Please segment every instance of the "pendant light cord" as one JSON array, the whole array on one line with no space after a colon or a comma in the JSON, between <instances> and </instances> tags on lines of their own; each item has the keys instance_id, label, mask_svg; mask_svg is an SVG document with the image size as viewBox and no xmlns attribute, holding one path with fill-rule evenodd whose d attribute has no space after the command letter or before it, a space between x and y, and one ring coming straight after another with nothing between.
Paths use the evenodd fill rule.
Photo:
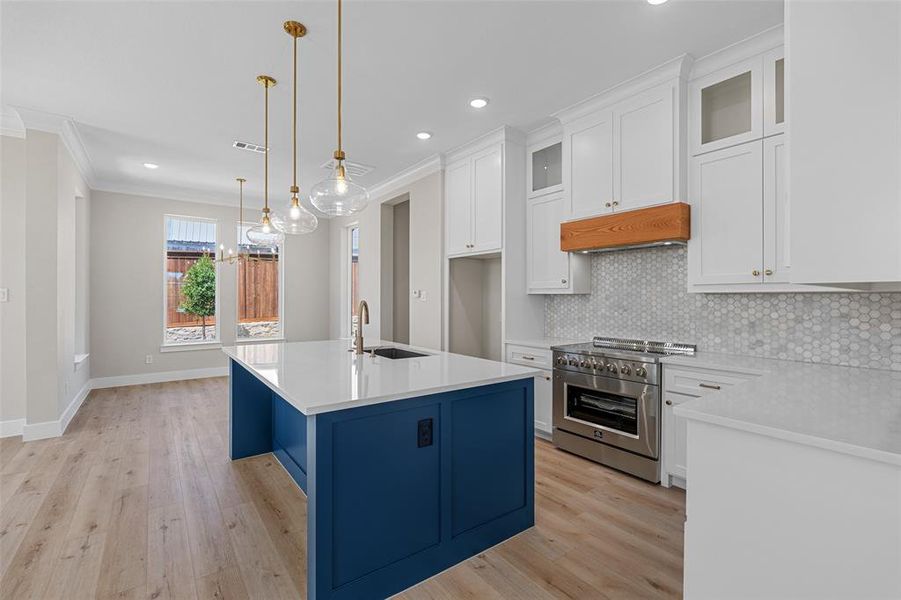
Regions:
<instances>
[{"instance_id":1,"label":"pendant light cord","mask_svg":"<svg viewBox=\"0 0 901 600\"><path fill-rule=\"evenodd\" d=\"M264 161L264 213L268 213L268 157L269 153L268 132L269 104L268 100L269 86L268 82L264 82L264 144L265 148Z\"/></svg>"},{"instance_id":2,"label":"pendant light cord","mask_svg":"<svg viewBox=\"0 0 901 600\"><path fill-rule=\"evenodd\" d=\"M293 157L293 190L298 190L297 183L297 41L298 37L294 36L293 41L294 54L293 63L294 70L293 77L293 91L292 118L293 128L292 135ZM298 192L294 191L295 196Z\"/></svg>"},{"instance_id":3,"label":"pendant light cord","mask_svg":"<svg viewBox=\"0 0 901 600\"><path fill-rule=\"evenodd\" d=\"M342 0L337 0L338 6L338 46L337 55L338 59L337 72L338 76L337 85L337 91L338 95L337 104L337 118L338 150L340 154L343 151L342 144Z\"/></svg>"}]
</instances>

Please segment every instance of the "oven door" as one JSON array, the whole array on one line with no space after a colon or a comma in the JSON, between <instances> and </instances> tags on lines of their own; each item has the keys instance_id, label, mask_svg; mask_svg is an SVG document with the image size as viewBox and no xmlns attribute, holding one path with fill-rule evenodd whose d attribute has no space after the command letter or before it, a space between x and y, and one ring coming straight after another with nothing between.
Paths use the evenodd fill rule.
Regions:
<instances>
[{"instance_id":1,"label":"oven door","mask_svg":"<svg viewBox=\"0 0 901 600\"><path fill-rule=\"evenodd\" d=\"M655 459L659 457L659 425L660 399L658 386L610 378L556 370L554 374L553 407L553 421L556 428Z\"/></svg>"}]
</instances>

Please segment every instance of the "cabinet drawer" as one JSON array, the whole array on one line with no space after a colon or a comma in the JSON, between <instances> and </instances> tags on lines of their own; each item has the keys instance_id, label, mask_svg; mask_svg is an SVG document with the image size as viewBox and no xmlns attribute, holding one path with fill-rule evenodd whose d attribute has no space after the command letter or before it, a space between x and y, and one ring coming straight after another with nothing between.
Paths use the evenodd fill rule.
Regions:
<instances>
[{"instance_id":1,"label":"cabinet drawer","mask_svg":"<svg viewBox=\"0 0 901 600\"><path fill-rule=\"evenodd\" d=\"M531 348L524 346L508 345L506 360L511 363L538 368L547 369L552 369L552 352L548 349Z\"/></svg>"},{"instance_id":2,"label":"cabinet drawer","mask_svg":"<svg viewBox=\"0 0 901 600\"><path fill-rule=\"evenodd\" d=\"M746 374L728 373L720 371L690 370L676 368L664 367L664 391L675 392L681 394L698 397L746 382L754 376Z\"/></svg>"}]
</instances>

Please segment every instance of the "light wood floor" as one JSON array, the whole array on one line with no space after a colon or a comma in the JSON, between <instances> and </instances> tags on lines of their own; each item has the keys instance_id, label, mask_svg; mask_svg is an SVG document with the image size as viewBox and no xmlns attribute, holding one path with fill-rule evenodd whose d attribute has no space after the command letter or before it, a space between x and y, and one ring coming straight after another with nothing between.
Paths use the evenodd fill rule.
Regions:
<instances>
[{"instance_id":1,"label":"light wood floor","mask_svg":"<svg viewBox=\"0 0 901 600\"><path fill-rule=\"evenodd\" d=\"M25 443L19 438L0 439L0 599L36 598L258 599L300 598L305 596L305 498L270 454L232 463L227 456L227 380L221 378L93 391L62 438ZM536 447L536 527L397 596L403 599L671 598L681 596L683 492L656 487L557 450L541 441Z\"/></svg>"}]
</instances>

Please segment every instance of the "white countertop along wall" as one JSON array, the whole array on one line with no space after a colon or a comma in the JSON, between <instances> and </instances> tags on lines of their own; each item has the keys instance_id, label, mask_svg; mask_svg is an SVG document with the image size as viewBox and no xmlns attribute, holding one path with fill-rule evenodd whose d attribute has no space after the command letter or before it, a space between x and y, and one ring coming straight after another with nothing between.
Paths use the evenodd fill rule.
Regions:
<instances>
[{"instance_id":1,"label":"white countertop along wall","mask_svg":"<svg viewBox=\"0 0 901 600\"><path fill-rule=\"evenodd\" d=\"M359 356L350 351L352 340L344 339L312 342L253 344L223 348L226 354L248 370L305 415L310 415L508 381L533 377L539 371L526 367L377 340L367 340L366 347L393 346L426 353L424 357L395 360L367 354Z\"/></svg>"},{"instance_id":2,"label":"white countertop along wall","mask_svg":"<svg viewBox=\"0 0 901 600\"><path fill-rule=\"evenodd\" d=\"M669 356L660 360L665 365L744 372L762 375L740 385L681 404L673 410L678 416L901 466L901 373L894 371L825 365L702 352L694 356Z\"/></svg>"}]
</instances>

